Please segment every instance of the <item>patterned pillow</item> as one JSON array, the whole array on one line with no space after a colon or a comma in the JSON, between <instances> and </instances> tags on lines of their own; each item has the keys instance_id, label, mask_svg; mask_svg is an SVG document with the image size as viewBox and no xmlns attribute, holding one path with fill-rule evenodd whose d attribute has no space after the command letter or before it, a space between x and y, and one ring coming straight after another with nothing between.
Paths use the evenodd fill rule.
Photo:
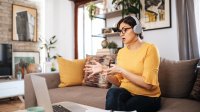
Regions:
<instances>
[{"instance_id":1,"label":"patterned pillow","mask_svg":"<svg viewBox=\"0 0 200 112\"><path fill-rule=\"evenodd\" d=\"M106 88L108 88L112 85L108 83L106 79L107 73L105 72L100 73L96 74L95 73L92 77L88 78L88 76L92 73L88 73L86 71L84 77L83 81L83 85L95 87ZM101 55L97 55L91 56L93 55L87 55L86 60L86 65L93 65L92 61L94 60L98 62L103 65L103 69L105 69L109 68L109 65L113 63L115 63L115 61L116 55L105 55L99 56Z\"/></svg>"},{"instance_id":2,"label":"patterned pillow","mask_svg":"<svg viewBox=\"0 0 200 112\"><path fill-rule=\"evenodd\" d=\"M198 70L198 74L195 82L191 93L190 96L190 98L196 99L196 100L200 101L200 70ZM199 67L199 69L200 69L200 68Z\"/></svg>"}]
</instances>

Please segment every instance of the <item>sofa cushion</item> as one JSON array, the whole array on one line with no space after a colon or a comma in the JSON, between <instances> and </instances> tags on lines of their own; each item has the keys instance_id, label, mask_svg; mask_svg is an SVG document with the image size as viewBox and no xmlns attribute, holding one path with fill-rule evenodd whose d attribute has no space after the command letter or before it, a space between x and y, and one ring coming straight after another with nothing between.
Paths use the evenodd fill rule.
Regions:
<instances>
[{"instance_id":1,"label":"sofa cushion","mask_svg":"<svg viewBox=\"0 0 200 112\"><path fill-rule=\"evenodd\" d=\"M188 97L191 91L192 87L194 83L195 76L195 72L196 66L199 60L200 59L187 60L177 61L173 61L161 58L161 60L159 70L159 80L161 91L161 95L167 97L174 97L178 98L183 97Z\"/></svg>"},{"instance_id":2,"label":"sofa cushion","mask_svg":"<svg viewBox=\"0 0 200 112\"><path fill-rule=\"evenodd\" d=\"M195 82L191 93L190 96L190 98L196 99L196 100L200 101L200 70L198 70L198 74ZM198 69L200 69L199 67Z\"/></svg>"},{"instance_id":3,"label":"sofa cushion","mask_svg":"<svg viewBox=\"0 0 200 112\"><path fill-rule=\"evenodd\" d=\"M85 72L84 78L83 81L83 85L95 87L108 88L110 87L110 85L107 81L106 79L107 73L107 72L98 73L93 75L94 76L88 77L91 73ZM91 65L95 64L93 62L94 60L100 63L103 67L103 69L105 69L109 68L109 65L115 61L115 55L97 55L91 56L93 55L87 55L86 60L86 65Z\"/></svg>"},{"instance_id":4,"label":"sofa cushion","mask_svg":"<svg viewBox=\"0 0 200 112\"><path fill-rule=\"evenodd\" d=\"M74 86L70 87L60 88L50 89L49 92L52 104L53 103L55 103L65 101L69 101L82 104L96 107L104 109L105 107L105 101L106 97L107 89L98 88L94 87L84 86Z\"/></svg>"},{"instance_id":5,"label":"sofa cushion","mask_svg":"<svg viewBox=\"0 0 200 112\"><path fill-rule=\"evenodd\" d=\"M200 102L188 99L176 98L163 98L162 96L161 101L161 109L157 112L199 112L200 108Z\"/></svg>"},{"instance_id":6,"label":"sofa cushion","mask_svg":"<svg viewBox=\"0 0 200 112\"><path fill-rule=\"evenodd\" d=\"M71 86L76 85L80 85L82 84L83 76L83 69L85 64L85 60L76 60L70 61L72 60L67 60L61 57L58 57L57 59L59 67L60 77L60 81L61 81L59 85L59 87Z\"/></svg>"}]
</instances>

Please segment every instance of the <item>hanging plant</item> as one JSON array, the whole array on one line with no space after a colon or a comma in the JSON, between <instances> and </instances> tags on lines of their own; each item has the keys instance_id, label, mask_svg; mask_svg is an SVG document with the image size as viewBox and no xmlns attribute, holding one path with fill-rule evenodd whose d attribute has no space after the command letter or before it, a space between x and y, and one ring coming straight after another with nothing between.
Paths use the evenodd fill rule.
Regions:
<instances>
[{"instance_id":1,"label":"hanging plant","mask_svg":"<svg viewBox=\"0 0 200 112\"><path fill-rule=\"evenodd\" d=\"M140 1L141 0L113 0L112 3L113 4L117 5L118 7L122 7L122 12L121 10L122 17L123 19L125 15L134 14L135 14L137 17L139 13L140 15L140 10L142 9L142 5Z\"/></svg>"},{"instance_id":2,"label":"hanging plant","mask_svg":"<svg viewBox=\"0 0 200 112\"><path fill-rule=\"evenodd\" d=\"M92 2L90 2L87 6L87 11L88 9L90 19L92 20L94 15L95 15L96 10L97 6Z\"/></svg>"}]
</instances>

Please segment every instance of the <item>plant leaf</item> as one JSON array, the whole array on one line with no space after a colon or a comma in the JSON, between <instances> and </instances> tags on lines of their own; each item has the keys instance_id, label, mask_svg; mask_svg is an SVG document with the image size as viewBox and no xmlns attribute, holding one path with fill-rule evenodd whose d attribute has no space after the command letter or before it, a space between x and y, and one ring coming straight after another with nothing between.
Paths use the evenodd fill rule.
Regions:
<instances>
[{"instance_id":1,"label":"plant leaf","mask_svg":"<svg viewBox=\"0 0 200 112\"><path fill-rule=\"evenodd\" d=\"M115 0L113 0L112 3L113 4L117 1Z\"/></svg>"},{"instance_id":2,"label":"plant leaf","mask_svg":"<svg viewBox=\"0 0 200 112\"><path fill-rule=\"evenodd\" d=\"M119 2L118 1L118 6L121 5L123 5L123 0Z\"/></svg>"},{"instance_id":3,"label":"plant leaf","mask_svg":"<svg viewBox=\"0 0 200 112\"><path fill-rule=\"evenodd\" d=\"M50 41L50 45L54 44L58 41L56 40L52 41L54 40Z\"/></svg>"},{"instance_id":4,"label":"plant leaf","mask_svg":"<svg viewBox=\"0 0 200 112\"><path fill-rule=\"evenodd\" d=\"M46 49L48 49L48 48L47 44L44 44Z\"/></svg>"},{"instance_id":5,"label":"plant leaf","mask_svg":"<svg viewBox=\"0 0 200 112\"><path fill-rule=\"evenodd\" d=\"M141 11L142 9L142 5L140 1L139 6Z\"/></svg>"},{"instance_id":6,"label":"plant leaf","mask_svg":"<svg viewBox=\"0 0 200 112\"><path fill-rule=\"evenodd\" d=\"M43 39L39 38L39 41L42 42L42 40Z\"/></svg>"},{"instance_id":7,"label":"plant leaf","mask_svg":"<svg viewBox=\"0 0 200 112\"><path fill-rule=\"evenodd\" d=\"M125 15L128 15L129 14L129 10L127 9L125 9Z\"/></svg>"},{"instance_id":8,"label":"plant leaf","mask_svg":"<svg viewBox=\"0 0 200 112\"><path fill-rule=\"evenodd\" d=\"M56 47L52 46L48 48L50 49L48 50L53 49Z\"/></svg>"},{"instance_id":9,"label":"plant leaf","mask_svg":"<svg viewBox=\"0 0 200 112\"><path fill-rule=\"evenodd\" d=\"M56 36L54 35L52 38L52 40L55 39Z\"/></svg>"},{"instance_id":10,"label":"plant leaf","mask_svg":"<svg viewBox=\"0 0 200 112\"><path fill-rule=\"evenodd\" d=\"M129 7L128 10L130 12L136 14L140 13L139 9L133 6L131 7Z\"/></svg>"}]
</instances>

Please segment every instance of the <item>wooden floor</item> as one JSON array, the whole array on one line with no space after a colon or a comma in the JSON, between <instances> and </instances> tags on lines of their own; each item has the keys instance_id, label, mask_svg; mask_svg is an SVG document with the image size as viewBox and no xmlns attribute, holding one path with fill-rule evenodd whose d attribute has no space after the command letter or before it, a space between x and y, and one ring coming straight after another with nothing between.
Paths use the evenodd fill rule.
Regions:
<instances>
[{"instance_id":1,"label":"wooden floor","mask_svg":"<svg viewBox=\"0 0 200 112\"><path fill-rule=\"evenodd\" d=\"M0 99L0 112L12 112L18 110L23 110L24 108L24 103L23 103L17 98L14 98L10 99Z\"/></svg>"}]
</instances>

